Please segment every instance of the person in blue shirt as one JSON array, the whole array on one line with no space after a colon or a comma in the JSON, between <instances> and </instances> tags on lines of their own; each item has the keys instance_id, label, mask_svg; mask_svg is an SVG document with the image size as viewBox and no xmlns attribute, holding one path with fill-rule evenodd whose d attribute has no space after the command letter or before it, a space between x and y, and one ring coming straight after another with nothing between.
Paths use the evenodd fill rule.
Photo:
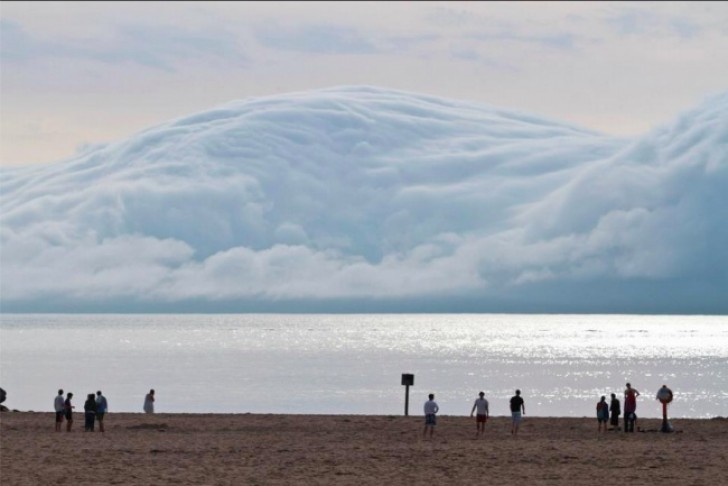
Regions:
<instances>
[{"instance_id":1,"label":"person in blue shirt","mask_svg":"<svg viewBox=\"0 0 728 486\"><path fill-rule=\"evenodd\" d=\"M96 419L99 425L99 431L104 434L104 417L108 410L108 405L106 397L101 394L103 393L99 390L96 394Z\"/></svg>"}]
</instances>

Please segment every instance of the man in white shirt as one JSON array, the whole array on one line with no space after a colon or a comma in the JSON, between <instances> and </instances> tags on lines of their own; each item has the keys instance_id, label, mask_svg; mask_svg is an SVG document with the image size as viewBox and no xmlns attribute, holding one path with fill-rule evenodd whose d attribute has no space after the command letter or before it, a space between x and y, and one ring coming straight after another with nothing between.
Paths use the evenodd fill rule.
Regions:
<instances>
[{"instance_id":1,"label":"man in white shirt","mask_svg":"<svg viewBox=\"0 0 728 486\"><path fill-rule=\"evenodd\" d=\"M58 394L55 398L54 403L54 409L56 414L55 427L55 432L61 432L61 425L63 421L64 413L64 399L63 395L64 391L62 389L58 389Z\"/></svg>"},{"instance_id":2,"label":"man in white shirt","mask_svg":"<svg viewBox=\"0 0 728 486\"><path fill-rule=\"evenodd\" d=\"M428 428L430 432L430 438L432 438L434 430L436 423L436 415L439 410L439 406L437 404L434 400L434 394L429 394L429 400L424 404L425 424L423 433L423 437L426 437Z\"/></svg>"},{"instance_id":3,"label":"man in white shirt","mask_svg":"<svg viewBox=\"0 0 728 486\"><path fill-rule=\"evenodd\" d=\"M484 429L489 413L489 406L488 402L484 397L484 392L480 391L479 394L479 398L475 400L473 407L471 411L470 416L472 417L477 408L476 429L476 438L480 435L484 435Z\"/></svg>"}]
</instances>

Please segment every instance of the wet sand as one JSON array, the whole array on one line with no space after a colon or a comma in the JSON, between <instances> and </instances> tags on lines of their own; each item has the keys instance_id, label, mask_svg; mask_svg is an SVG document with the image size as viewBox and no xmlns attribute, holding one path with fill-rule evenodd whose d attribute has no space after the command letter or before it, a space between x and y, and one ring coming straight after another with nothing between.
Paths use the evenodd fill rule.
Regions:
<instances>
[{"instance_id":1,"label":"wet sand","mask_svg":"<svg viewBox=\"0 0 728 486\"><path fill-rule=\"evenodd\" d=\"M648 432L610 432L598 434L596 419L525 417L518 437L511 436L509 417L490 418L484 438L475 440L475 419L459 416L440 416L434 439L422 439L423 418L419 416L204 414L108 414L105 434L83 432L83 415L77 412L72 433L54 433L54 415L49 413L11 412L0 414L0 481L1 485L71 484L75 485L126 484L252 485L363 484L469 484L476 482L499 485L595 485L614 484L675 486L724 484L728 458L728 419L677 419L670 421L679 433L665 434L657 432L660 420L641 420L637 425Z\"/></svg>"}]
</instances>

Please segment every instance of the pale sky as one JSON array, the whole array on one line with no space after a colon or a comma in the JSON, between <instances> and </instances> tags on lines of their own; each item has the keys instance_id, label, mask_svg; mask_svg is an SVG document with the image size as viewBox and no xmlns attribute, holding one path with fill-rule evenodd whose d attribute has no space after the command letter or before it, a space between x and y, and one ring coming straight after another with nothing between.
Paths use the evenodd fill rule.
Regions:
<instances>
[{"instance_id":1,"label":"pale sky","mask_svg":"<svg viewBox=\"0 0 728 486\"><path fill-rule=\"evenodd\" d=\"M121 140L145 128L238 99L344 85L372 85L477 102L531 113L615 135L641 135L728 87L728 2L197 2L1 2L0 96L1 164L7 166L56 161L71 156L83 145Z\"/></svg>"}]
</instances>

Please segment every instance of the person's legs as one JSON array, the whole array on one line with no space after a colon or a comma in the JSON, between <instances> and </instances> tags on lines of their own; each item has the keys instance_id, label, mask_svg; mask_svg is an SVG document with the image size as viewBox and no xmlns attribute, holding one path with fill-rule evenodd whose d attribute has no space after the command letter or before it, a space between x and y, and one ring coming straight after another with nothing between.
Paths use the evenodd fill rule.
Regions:
<instances>
[{"instance_id":1,"label":"person's legs","mask_svg":"<svg viewBox=\"0 0 728 486\"><path fill-rule=\"evenodd\" d=\"M73 419L68 417L67 418L66 423L67 421L67 426L66 428L67 432L71 432L72 425L73 423Z\"/></svg>"},{"instance_id":2,"label":"person's legs","mask_svg":"<svg viewBox=\"0 0 728 486\"><path fill-rule=\"evenodd\" d=\"M97 419L99 427L99 431L102 433L104 433L104 414L102 413L98 414L97 415Z\"/></svg>"},{"instance_id":3,"label":"person's legs","mask_svg":"<svg viewBox=\"0 0 728 486\"><path fill-rule=\"evenodd\" d=\"M512 429L512 433L513 435L517 435L519 429L521 418L521 413L519 412L512 412L512 422L513 424Z\"/></svg>"}]
</instances>

